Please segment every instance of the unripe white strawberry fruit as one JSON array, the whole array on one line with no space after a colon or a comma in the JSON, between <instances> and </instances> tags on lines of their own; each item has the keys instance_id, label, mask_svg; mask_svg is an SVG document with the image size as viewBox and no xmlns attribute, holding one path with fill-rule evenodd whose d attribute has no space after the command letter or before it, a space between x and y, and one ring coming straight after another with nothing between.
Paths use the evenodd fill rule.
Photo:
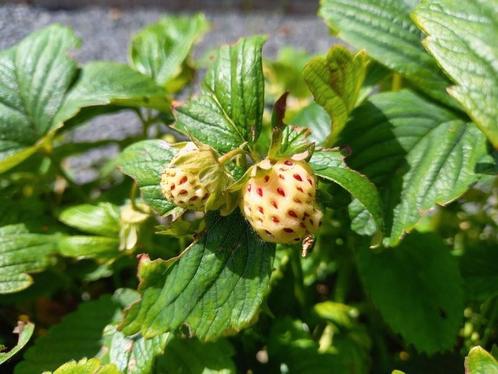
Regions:
<instances>
[{"instance_id":1,"label":"unripe white strawberry fruit","mask_svg":"<svg viewBox=\"0 0 498 374\"><path fill-rule=\"evenodd\" d=\"M242 189L241 210L254 229L262 239L268 242L287 244L295 244L300 242L309 234L316 232L321 222L322 214L315 204L316 184L315 175L306 162L287 159L275 163L269 167L265 166L261 167L255 166L257 171L248 180ZM270 161L266 160L259 164L268 165Z\"/></svg>"},{"instance_id":2,"label":"unripe white strawberry fruit","mask_svg":"<svg viewBox=\"0 0 498 374\"><path fill-rule=\"evenodd\" d=\"M161 180L161 186L163 194L167 199L176 205L186 209L199 210L203 210L204 205L206 200L210 194L208 186L202 186L196 174L173 168L167 168L163 174Z\"/></svg>"},{"instance_id":3,"label":"unripe white strawberry fruit","mask_svg":"<svg viewBox=\"0 0 498 374\"><path fill-rule=\"evenodd\" d=\"M186 143L164 170L161 176L161 191L165 198L180 207L193 210L202 211L219 209L225 202L223 196L230 179L223 166L218 162L218 158L214 150L207 146L197 146L193 143Z\"/></svg>"}]
</instances>

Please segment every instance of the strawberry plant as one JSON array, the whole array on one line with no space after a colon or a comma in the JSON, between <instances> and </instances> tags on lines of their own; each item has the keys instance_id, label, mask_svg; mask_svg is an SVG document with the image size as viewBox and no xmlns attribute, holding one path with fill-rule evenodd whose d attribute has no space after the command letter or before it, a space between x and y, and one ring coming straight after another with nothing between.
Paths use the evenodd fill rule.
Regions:
<instances>
[{"instance_id":1,"label":"strawberry plant","mask_svg":"<svg viewBox=\"0 0 498 374\"><path fill-rule=\"evenodd\" d=\"M71 57L81 42L70 28L56 24L35 32L0 54L0 309L2 317L0 363L5 373L176 373L180 372L303 373L498 373L498 337L498 67L498 3L494 0L449 1L322 0L319 14L330 30L345 42L316 57L287 46L274 61L263 58L264 36L250 36L216 49L204 72L190 54L210 26L204 16L167 16L139 31L130 41L129 64L101 61L81 64ZM124 111L135 113L142 131L119 140L80 141L71 134L94 119ZM103 149L115 152L83 179L70 161Z\"/></svg>"}]
</instances>

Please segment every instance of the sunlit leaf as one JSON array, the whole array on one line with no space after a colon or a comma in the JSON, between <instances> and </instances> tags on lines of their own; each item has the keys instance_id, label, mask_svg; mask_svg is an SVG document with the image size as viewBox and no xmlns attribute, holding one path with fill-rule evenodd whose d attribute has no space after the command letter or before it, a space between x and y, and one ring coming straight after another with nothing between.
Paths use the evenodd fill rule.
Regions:
<instances>
[{"instance_id":1,"label":"sunlit leaf","mask_svg":"<svg viewBox=\"0 0 498 374\"><path fill-rule=\"evenodd\" d=\"M4 362L8 360L20 351L28 342L31 338L32 334L33 334L35 325L29 321L28 323L22 322L18 322L18 326L14 329L14 333L19 335L17 345L11 349L7 352L0 352L0 365L4 363ZM0 351L4 348L0 345Z\"/></svg>"},{"instance_id":2,"label":"sunlit leaf","mask_svg":"<svg viewBox=\"0 0 498 374\"><path fill-rule=\"evenodd\" d=\"M18 164L38 150L49 137L49 133L61 125L55 117L64 100L64 96L76 73L76 64L69 56L69 51L79 46L79 41L71 30L59 25L52 25L30 35L14 47L0 52L0 173Z\"/></svg>"},{"instance_id":3,"label":"sunlit leaf","mask_svg":"<svg viewBox=\"0 0 498 374\"><path fill-rule=\"evenodd\" d=\"M274 254L273 246L260 240L237 212L227 217L211 216L207 226L207 231L198 241L191 245L179 259L173 263L162 260L148 261L143 262L139 271L141 282L139 290L142 296L141 301L135 304L129 309L121 326L124 333L128 335L140 332L146 337L151 337L176 329L185 323L189 326L192 332L202 340L211 340L223 334L236 332L250 324L254 319L268 289Z\"/></svg>"},{"instance_id":4,"label":"sunlit leaf","mask_svg":"<svg viewBox=\"0 0 498 374\"><path fill-rule=\"evenodd\" d=\"M450 87L448 91L464 108L469 115L487 136L497 149L498 147L498 67L495 63L498 59L498 45L497 41L498 31L498 0L468 0L464 2L457 2L450 0L424 0L418 5L413 14L414 20L428 36L423 43L449 76L456 82L456 86Z\"/></svg>"},{"instance_id":5,"label":"sunlit leaf","mask_svg":"<svg viewBox=\"0 0 498 374\"><path fill-rule=\"evenodd\" d=\"M234 45L221 47L218 51L216 58L211 65L203 82L200 95L177 109L177 121L174 127L184 133L191 136L223 153L231 150L246 142L254 142L257 138L261 128L264 103L264 79L262 69L262 47L266 38L259 36L241 39Z\"/></svg>"}]
</instances>

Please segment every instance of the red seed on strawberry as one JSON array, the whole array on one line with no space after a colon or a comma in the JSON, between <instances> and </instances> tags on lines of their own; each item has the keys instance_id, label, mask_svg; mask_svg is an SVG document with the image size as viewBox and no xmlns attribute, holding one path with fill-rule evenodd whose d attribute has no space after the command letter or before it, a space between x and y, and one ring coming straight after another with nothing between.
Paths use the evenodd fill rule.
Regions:
<instances>
[{"instance_id":1,"label":"red seed on strawberry","mask_svg":"<svg viewBox=\"0 0 498 374\"><path fill-rule=\"evenodd\" d=\"M220 198L230 181L224 168L218 161L219 156L214 150L207 146L203 145L197 145L193 143L185 143L165 168L161 175L160 185L162 194L167 200L182 208L203 211L219 209L223 205L226 200ZM210 193L214 194L216 198L209 199ZM250 190L250 184L247 188Z\"/></svg>"},{"instance_id":2,"label":"red seed on strawberry","mask_svg":"<svg viewBox=\"0 0 498 374\"><path fill-rule=\"evenodd\" d=\"M248 180L246 186L242 189L241 210L254 229L263 240L270 242L286 244L293 244L300 241L309 234L317 230L322 214L316 206L314 199L303 200L303 196L314 196L316 189L313 172L307 163L303 161L284 160L275 163L269 170L267 166L261 168L259 172Z\"/></svg>"}]
</instances>

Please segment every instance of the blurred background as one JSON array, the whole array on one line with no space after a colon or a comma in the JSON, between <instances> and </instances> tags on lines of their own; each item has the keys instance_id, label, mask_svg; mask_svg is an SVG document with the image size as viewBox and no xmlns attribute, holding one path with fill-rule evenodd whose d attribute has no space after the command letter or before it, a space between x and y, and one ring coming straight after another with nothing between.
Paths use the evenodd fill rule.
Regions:
<instances>
[{"instance_id":1,"label":"blurred background","mask_svg":"<svg viewBox=\"0 0 498 374\"><path fill-rule=\"evenodd\" d=\"M95 59L127 62L128 46L131 36L147 24L157 21L163 14L193 14L203 12L211 24L211 28L194 48L193 53L194 62L199 70L197 82L202 76L209 53L220 45L233 42L244 35L265 34L269 37L264 49L264 56L268 62L284 58L292 63L295 55L302 63L311 55L326 52L335 41L322 20L317 15L319 0L165 0L0 0L0 50L10 47L32 32L52 23L56 22L72 27L83 43L74 53L75 57L81 64ZM141 131L141 125L133 112L125 111L119 113L100 117L76 129L71 135L73 142L81 142L107 140L121 140L135 135ZM111 145L92 150L83 157L69 158L68 167L77 171L75 177L83 184L97 177L98 166L118 153L118 149ZM184 92L183 97L192 93Z\"/></svg>"},{"instance_id":2,"label":"blurred background","mask_svg":"<svg viewBox=\"0 0 498 374\"><path fill-rule=\"evenodd\" d=\"M122 60L126 59L127 43L130 35L146 24L154 21L163 13L187 13L204 12L212 23L212 28L195 52L198 56L207 50L245 35L265 33L271 36L264 52L273 57L282 45L293 45L313 53L326 51L330 45L331 40L325 25L316 15L319 1L311 0L279 0L275 1L257 0L117 0L2 0L0 4L0 48L4 48L14 43L32 31L53 22L71 25L85 42L78 54L78 60L84 61L94 59L115 59Z\"/></svg>"},{"instance_id":3,"label":"blurred background","mask_svg":"<svg viewBox=\"0 0 498 374\"><path fill-rule=\"evenodd\" d=\"M210 9L218 11L230 11L236 9L250 11L259 9L268 10L281 10L285 12L301 12L314 13L318 8L318 1L314 0L9 0L7 2L41 6L53 9L72 9L84 6L97 6L128 7L152 7L173 10L196 10L202 8L206 10Z\"/></svg>"}]
</instances>

